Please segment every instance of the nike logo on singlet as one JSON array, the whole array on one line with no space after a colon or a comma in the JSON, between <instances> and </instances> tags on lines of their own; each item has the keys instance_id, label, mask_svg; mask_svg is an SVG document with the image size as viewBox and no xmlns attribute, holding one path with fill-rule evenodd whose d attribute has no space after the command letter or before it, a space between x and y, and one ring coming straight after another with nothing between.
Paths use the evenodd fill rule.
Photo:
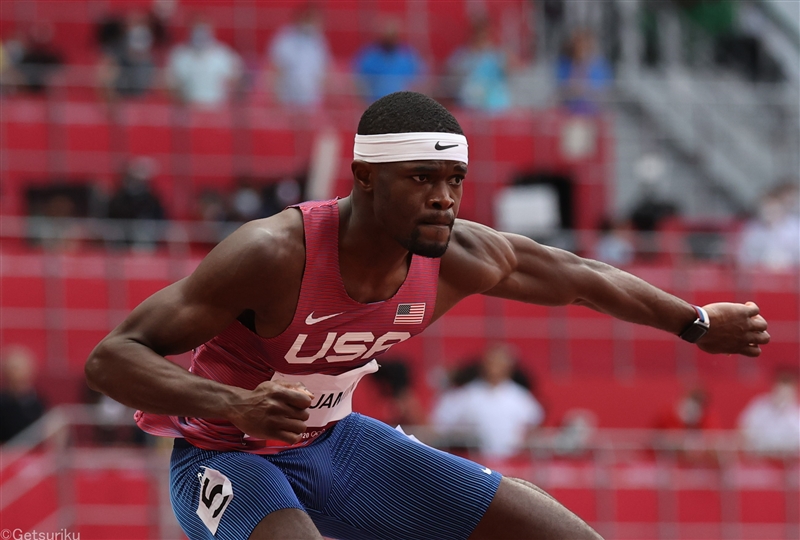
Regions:
<instances>
[{"instance_id":1,"label":"nike logo on singlet","mask_svg":"<svg viewBox=\"0 0 800 540\"><path fill-rule=\"evenodd\" d=\"M330 315L324 316L317 318L313 318L314 312L308 315L305 321L306 325L313 325L322 321L335 317L344 313L344 312L337 313Z\"/></svg>"}]
</instances>

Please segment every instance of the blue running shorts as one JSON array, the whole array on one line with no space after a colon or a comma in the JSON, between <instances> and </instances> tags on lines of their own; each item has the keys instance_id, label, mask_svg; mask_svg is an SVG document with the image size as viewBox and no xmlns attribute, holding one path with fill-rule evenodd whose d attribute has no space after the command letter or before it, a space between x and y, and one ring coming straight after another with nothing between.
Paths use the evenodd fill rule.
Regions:
<instances>
[{"instance_id":1,"label":"blue running shorts","mask_svg":"<svg viewBox=\"0 0 800 540\"><path fill-rule=\"evenodd\" d=\"M309 446L264 456L246 453L209 451L196 448L179 438L172 453L170 476L172 505L180 525L190 539L245 540L265 516L280 509L297 508L307 512L323 536L340 539L466 539L478 524L498 489L502 475L471 461L431 448L376 420L353 412Z\"/></svg>"}]
</instances>

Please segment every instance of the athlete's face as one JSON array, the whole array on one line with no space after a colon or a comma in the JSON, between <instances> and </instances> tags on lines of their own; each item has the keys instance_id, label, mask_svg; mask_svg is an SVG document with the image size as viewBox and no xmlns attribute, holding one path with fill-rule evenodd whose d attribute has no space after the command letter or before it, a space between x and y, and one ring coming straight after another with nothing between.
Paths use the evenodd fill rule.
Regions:
<instances>
[{"instance_id":1,"label":"athlete's face","mask_svg":"<svg viewBox=\"0 0 800 540\"><path fill-rule=\"evenodd\" d=\"M462 183L467 173L467 166L463 162L440 160L417 161L380 164L373 164L376 177L374 184L374 210L376 218L399 244L412 253L428 257L441 257L446 251L462 196Z\"/></svg>"}]
</instances>

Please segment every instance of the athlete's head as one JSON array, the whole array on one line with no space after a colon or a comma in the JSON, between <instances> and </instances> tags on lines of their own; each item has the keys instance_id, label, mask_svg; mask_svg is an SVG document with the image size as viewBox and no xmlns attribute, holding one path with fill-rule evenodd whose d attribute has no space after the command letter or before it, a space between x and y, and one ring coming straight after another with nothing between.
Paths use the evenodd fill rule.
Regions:
<instances>
[{"instance_id":1,"label":"athlete's head","mask_svg":"<svg viewBox=\"0 0 800 540\"><path fill-rule=\"evenodd\" d=\"M439 257L445 254L462 195L461 183L467 173L467 145L461 127L453 116L442 105L425 95L413 92L397 92L377 100L364 112L359 123L354 152L353 170L357 191L370 197L375 218L396 241L410 252L429 257Z\"/></svg>"},{"instance_id":2,"label":"athlete's head","mask_svg":"<svg viewBox=\"0 0 800 540\"><path fill-rule=\"evenodd\" d=\"M370 105L362 115L358 125L357 134L362 135L375 135L392 133L432 132L464 135L462 129L455 117L442 105L428 96L416 92L402 91L390 94L379 99Z\"/></svg>"}]
</instances>

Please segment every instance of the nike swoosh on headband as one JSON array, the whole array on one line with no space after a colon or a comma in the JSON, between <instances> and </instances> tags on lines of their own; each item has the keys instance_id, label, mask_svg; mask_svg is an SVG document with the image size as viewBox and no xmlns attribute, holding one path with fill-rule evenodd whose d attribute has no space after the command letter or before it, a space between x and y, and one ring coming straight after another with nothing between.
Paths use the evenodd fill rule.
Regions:
<instances>
[{"instance_id":1,"label":"nike swoosh on headband","mask_svg":"<svg viewBox=\"0 0 800 540\"><path fill-rule=\"evenodd\" d=\"M451 148L457 147L458 145L456 144L443 146L437 141L434 148L439 151L444 150Z\"/></svg>"},{"instance_id":2,"label":"nike swoosh on headband","mask_svg":"<svg viewBox=\"0 0 800 540\"><path fill-rule=\"evenodd\" d=\"M356 134L354 144L354 159L372 163L383 163L425 160L453 160L468 163L468 143L465 135L441 132L410 132L406 133L397 133L366 135Z\"/></svg>"}]
</instances>

